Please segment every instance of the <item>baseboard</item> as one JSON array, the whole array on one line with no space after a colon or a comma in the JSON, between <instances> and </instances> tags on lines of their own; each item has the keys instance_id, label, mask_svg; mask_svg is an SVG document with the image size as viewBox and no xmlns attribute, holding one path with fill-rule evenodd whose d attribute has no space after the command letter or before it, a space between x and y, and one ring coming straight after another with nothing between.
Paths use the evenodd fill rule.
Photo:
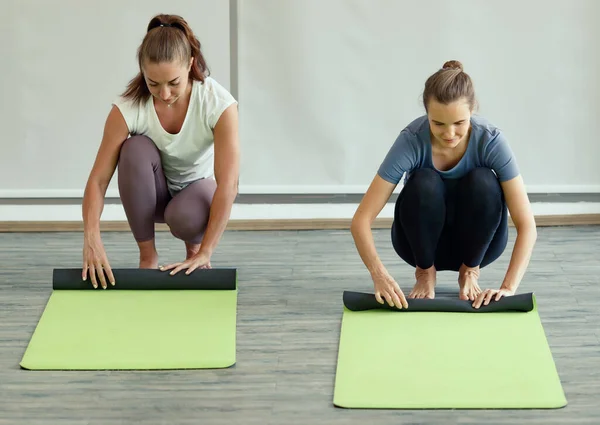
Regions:
<instances>
[{"instance_id":1,"label":"baseboard","mask_svg":"<svg viewBox=\"0 0 600 425\"><path fill-rule=\"evenodd\" d=\"M233 219L228 223L227 230L234 231L298 230L329 230L333 229L346 230L350 228L351 219L269 219L237 220ZM25 232L83 232L83 225L82 221L12 221L8 222L0 222L0 232L4 233ZM587 225L600 225L600 214L575 214L571 215L558 215L536 216L537 227ZM129 224L125 221L102 221L100 227L102 232L124 232L130 230ZM393 218L379 218L374 221L372 228L377 229L390 229ZM156 224L156 232L169 231L168 227L163 224ZM512 219L508 225L513 226Z\"/></svg>"}]
</instances>

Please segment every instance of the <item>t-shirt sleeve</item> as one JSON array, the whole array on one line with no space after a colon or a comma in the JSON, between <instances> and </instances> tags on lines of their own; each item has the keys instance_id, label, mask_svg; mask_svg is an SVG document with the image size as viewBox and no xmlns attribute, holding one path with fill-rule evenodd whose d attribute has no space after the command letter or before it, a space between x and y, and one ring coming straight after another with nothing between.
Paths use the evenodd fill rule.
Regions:
<instances>
[{"instance_id":1,"label":"t-shirt sleeve","mask_svg":"<svg viewBox=\"0 0 600 425\"><path fill-rule=\"evenodd\" d=\"M140 130L139 126L140 118L140 110L139 106L135 105L132 100L126 99L120 97L112 103L118 107L126 123L128 128L131 135L139 134Z\"/></svg>"},{"instance_id":2,"label":"t-shirt sleeve","mask_svg":"<svg viewBox=\"0 0 600 425\"><path fill-rule=\"evenodd\" d=\"M237 102L230 92L213 79L210 83L210 90L206 100L207 116L208 123L210 128L214 129L221 115L228 107Z\"/></svg>"},{"instance_id":3,"label":"t-shirt sleeve","mask_svg":"<svg viewBox=\"0 0 600 425\"><path fill-rule=\"evenodd\" d=\"M404 174L413 170L418 162L416 146L415 142L416 136L405 128L399 135L385 157L378 170L378 175L383 179L393 184L398 184L404 175Z\"/></svg>"},{"instance_id":4,"label":"t-shirt sleeve","mask_svg":"<svg viewBox=\"0 0 600 425\"><path fill-rule=\"evenodd\" d=\"M518 176L520 172L515 156L509 144L504 135L499 131L495 136L491 138L484 151L484 159L485 165L493 170L496 174L500 182L511 180L513 178Z\"/></svg>"}]
</instances>

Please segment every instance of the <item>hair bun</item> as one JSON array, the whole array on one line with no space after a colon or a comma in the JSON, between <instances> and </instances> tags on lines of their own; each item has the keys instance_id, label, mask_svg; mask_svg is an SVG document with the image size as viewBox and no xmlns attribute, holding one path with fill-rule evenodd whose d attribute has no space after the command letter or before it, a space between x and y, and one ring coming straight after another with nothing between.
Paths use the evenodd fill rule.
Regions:
<instances>
[{"instance_id":1,"label":"hair bun","mask_svg":"<svg viewBox=\"0 0 600 425\"><path fill-rule=\"evenodd\" d=\"M445 62L442 68L444 70L456 70L463 71L463 66L461 62L456 60L451 60L446 62Z\"/></svg>"}]
</instances>

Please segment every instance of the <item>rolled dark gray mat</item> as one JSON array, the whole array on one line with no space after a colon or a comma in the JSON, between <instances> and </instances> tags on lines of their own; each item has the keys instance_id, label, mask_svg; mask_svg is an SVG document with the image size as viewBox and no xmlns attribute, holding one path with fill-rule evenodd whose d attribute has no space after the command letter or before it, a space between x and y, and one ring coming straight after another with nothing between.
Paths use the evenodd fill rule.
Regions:
<instances>
[{"instance_id":1,"label":"rolled dark gray mat","mask_svg":"<svg viewBox=\"0 0 600 425\"><path fill-rule=\"evenodd\" d=\"M480 313L503 312L515 311L526 312L533 310L534 306L534 300L533 293L527 293L504 297L497 301L492 300L487 306L483 305L478 309L472 306L473 301L461 300L457 297L439 297L432 299L407 299L408 307L400 309L396 307L391 307L387 303L381 304L377 301L374 294L350 291L344 291L343 296L343 302L345 307L352 311L381 310L387 310L399 312L467 312Z\"/></svg>"},{"instance_id":2,"label":"rolled dark gray mat","mask_svg":"<svg viewBox=\"0 0 600 425\"><path fill-rule=\"evenodd\" d=\"M162 271L155 269L138 269L118 268L112 270L116 285L112 287L107 279L107 289L116 290L235 290L237 283L237 270L233 268L198 269L186 276L185 269L174 275L169 275L170 271ZM82 269L72 268L53 269L53 290L85 290L94 289L89 274L85 282L82 278ZM97 280L99 286L101 281Z\"/></svg>"}]
</instances>

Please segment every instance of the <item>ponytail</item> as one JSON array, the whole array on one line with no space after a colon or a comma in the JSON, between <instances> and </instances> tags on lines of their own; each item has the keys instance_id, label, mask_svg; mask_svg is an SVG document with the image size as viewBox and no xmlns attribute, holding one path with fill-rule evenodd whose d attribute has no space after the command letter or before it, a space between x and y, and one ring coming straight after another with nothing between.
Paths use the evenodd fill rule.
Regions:
<instances>
[{"instance_id":1,"label":"ponytail","mask_svg":"<svg viewBox=\"0 0 600 425\"><path fill-rule=\"evenodd\" d=\"M189 73L189 79L202 82L211 74L201 50L201 44L186 21L178 15L168 15L160 14L151 19L147 27L147 32L137 52L138 64L140 71L128 84L122 96L129 99L133 99L135 103L143 102L150 96L150 92L145 81L142 71L143 63L150 63L171 62L175 60L179 60L187 65L192 56L194 60Z\"/></svg>"}]
</instances>

